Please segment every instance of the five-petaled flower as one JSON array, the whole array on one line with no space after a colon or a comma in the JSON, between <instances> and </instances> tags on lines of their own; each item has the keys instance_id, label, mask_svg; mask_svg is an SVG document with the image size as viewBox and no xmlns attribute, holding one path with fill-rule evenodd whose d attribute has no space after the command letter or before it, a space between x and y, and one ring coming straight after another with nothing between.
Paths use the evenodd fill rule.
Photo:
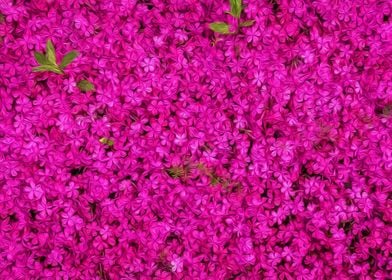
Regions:
<instances>
[{"instance_id":1,"label":"five-petaled flower","mask_svg":"<svg viewBox=\"0 0 392 280\"><path fill-rule=\"evenodd\" d=\"M35 184L34 182L30 182L28 186L25 187L25 190L29 199L31 200L35 200L39 199L44 195L44 191L43 190L39 184Z\"/></svg>"}]
</instances>

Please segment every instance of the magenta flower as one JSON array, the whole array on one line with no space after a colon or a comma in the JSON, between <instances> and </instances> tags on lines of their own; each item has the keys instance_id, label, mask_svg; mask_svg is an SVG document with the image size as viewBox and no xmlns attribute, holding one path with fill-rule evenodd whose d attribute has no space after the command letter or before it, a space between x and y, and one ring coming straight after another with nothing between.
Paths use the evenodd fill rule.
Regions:
<instances>
[{"instance_id":1,"label":"magenta flower","mask_svg":"<svg viewBox=\"0 0 392 280\"><path fill-rule=\"evenodd\" d=\"M145 57L141 63L141 67L142 66L145 72L152 72L156 69L157 59L155 58L151 58L147 57L146 59Z\"/></svg>"},{"instance_id":2,"label":"magenta flower","mask_svg":"<svg viewBox=\"0 0 392 280\"><path fill-rule=\"evenodd\" d=\"M40 185L37 185L33 182L32 182L28 185L30 186L25 187L25 190L29 199L32 200L36 200L41 198L44 194L44 192Z\"/></svg>"}]
</instances>

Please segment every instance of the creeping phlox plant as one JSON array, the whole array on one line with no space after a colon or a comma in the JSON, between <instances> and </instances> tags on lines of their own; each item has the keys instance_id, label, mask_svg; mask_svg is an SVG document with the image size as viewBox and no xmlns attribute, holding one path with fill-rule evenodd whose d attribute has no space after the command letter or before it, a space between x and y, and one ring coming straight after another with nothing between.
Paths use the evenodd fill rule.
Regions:
<instances>
[{"instance_id":1,"label":"creeping phlox plant","mask_svg":"<svg viewBox=\"0 0 392 280\"><path fill-rule=\"evenodd\" d=\"M392 271L392 50L391 1L375 0L326 1L322 0L131 0L127 1L67 0L0 0L0 280L29 279L123 280L128 279L333 279L391 279Z\"/></svg>"}]
</instances>

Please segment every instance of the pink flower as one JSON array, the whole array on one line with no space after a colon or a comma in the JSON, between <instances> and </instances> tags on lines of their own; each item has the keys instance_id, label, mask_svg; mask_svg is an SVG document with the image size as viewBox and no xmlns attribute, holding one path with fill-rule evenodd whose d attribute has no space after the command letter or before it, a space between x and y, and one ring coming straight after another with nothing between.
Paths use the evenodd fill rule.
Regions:
<instances>
[{"instance_id":1,"label":"pink flower","mask_svg":"<svg viewBox=\"0 0 392 280\"><path fill-rule=\"evenodd\" d=\"M177 255L173 255L173 259L170 263L172 267L172 271L174 272L181 273L183 270L183 262L182 258L178 257Z\"/></svg>"},{"instance_id":2,"label":"pink flower","mask_svg":"<svg viewBox=\"0 0 392 280\"><path fill-rule=\"evenodd\" d=\"M49 206L45 197L46 196L43 196L41 201L38 205L37 207L37 211L39 211L39 216L44 219L45 218L52 215L53 212L52 207Z\"/></svg>"},{"instance_id":3,"label":"pink flower","mask_svg":"<svg viewBox=\"0 0 392 280\"><path fill-rule=\"evenodd\" d=\"M185 133L179 133L174 135L176 136L174 142L174 143L180 146L184 144L185 142L186 144L187 139L186 141L187 137Z\"/></svg>"},{"instance_id":4,"label":"pink flower","mask_svg":"<svg viewBox=\"0 0 392 280\"><path fill-rule=\"evenodd\" d=\"M54 265L61 264L63 259L63 255L61 255L65 253L60 251L60 250L55 249L49 254L48 259L48 263Z\"/></svg>"},{"instance_id":5,"label":"pink flower","mask_svg":"<svg viewBox=\"0 0 392 280\"><path fill-rule=\"evenodd\" d=\"M34 182L30 182L29 186L25 187L25 190L29 199L32 200L37 200L41 198L44 194L44 192L40 185L36 185Z\"/></svg>"},{"instance_id":6,"label":"pink flower","mask_svg":"<svg viewBox=\"0 0 392 280\"><path fill-rule=\"evenodd\" d=\"M75 81L72 77L68 78L70 79L64 80L63 85L64 85L63 89L68 92L71 93L74 91L77 85Z\"/></svg>"},{"instance_id":7,"label":"pink flower","mask_svg":"<svg viewBox=\"0 0 392 280\"><path fill-rule=\"evenodd\" d=\"M261 36L261 32L259 31L257 27L253 27L247 31L247 41L250 42L255 42L255 43L259 40Z\"/></svg>"},{"instance_id":8,"label":"pink flower","mask_svg":"<svg viewBox=\"0 0 392 280\"><path fill-rule=\"evenodd\" d=\"M255 85L257 85L259 87L263 84L265 80L265 78L264 74L260 71L254 73L254 78L252 83Z\"/></svg>"},{"instance_id":9,"label":"pink flower","mask_svg":"<svg viewBox=\"0 0 392 280\"><path fill-rule=\"evenodd\" d=\"M142 66L145 72L153 72L155 70L157 62L157 60L156 58L152 58L146 57L146 59L145 57L141 63L141 67Z\"/></svg>"},{"instance_id":10,"label":"pink flower","mask_svg":"<svg viewBox=\"0 0 392 280\"><path fill-rule=\"evenodd\" d=\"M76 215L75 214L74 216L75 212L72 208L68 208L61 214L62 220L63 225L72 229L74 228L80 230L83 223L82 219Z\"/></svg>"}]
</instances>

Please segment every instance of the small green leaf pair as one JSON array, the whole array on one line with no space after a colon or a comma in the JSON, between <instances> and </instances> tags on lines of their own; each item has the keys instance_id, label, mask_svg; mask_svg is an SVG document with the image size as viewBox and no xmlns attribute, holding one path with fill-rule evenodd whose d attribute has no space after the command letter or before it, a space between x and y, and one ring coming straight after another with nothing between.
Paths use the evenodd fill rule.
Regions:
<instances>
[{"instance_id":1,"label":"small green leaf pair","mask_svg":"<svg viewBox=\"0 0 392 280\"><path fill-rule=\"evenodd\" d=\"M243 9L242 0L230 0L230 7L231 7L230 11L225 12L236 18L239 22L241 15ZM214 22L209 25L210 29L214 31L215 32L222 34L233 34L237 32L230 32L230 26L228 23L224 22ZM239 24L240 27L248 27L252 26L255 22L255 20L248 20L240 23Z\"/></svg>"},{"instance_id":2,"label":"small green leaf pair","mask_svg":"<svg viewBox=\"0 0 392 280\"><path fill-rule=\"evenodd\" d=\"M114 145L114 141L109 139L105 137L103 137L98 141L101 143L105 145L108 145L110 147Z\"/></svg>"},{"instance_id":3,"label":"small green leaf pair","mask_svg":"<svg viewBox=\"0 0 392 280\"><path fill-rule=\"evenodd\" d=\"M34 56L36 60L40 66L35 67L33 68L33 72L43 72L47 71L56 73L57 74L64 74L64 73L63 69L73 61L78 55L79 54L75 51L71 51L66 54L63 58L60 64L57 64L56 60L56 56L55 49L51 41L52 40L48 40L46 44L46 52L45 56L43 53L38 52L34 52Z\"/></svg>"}]
</instances>

